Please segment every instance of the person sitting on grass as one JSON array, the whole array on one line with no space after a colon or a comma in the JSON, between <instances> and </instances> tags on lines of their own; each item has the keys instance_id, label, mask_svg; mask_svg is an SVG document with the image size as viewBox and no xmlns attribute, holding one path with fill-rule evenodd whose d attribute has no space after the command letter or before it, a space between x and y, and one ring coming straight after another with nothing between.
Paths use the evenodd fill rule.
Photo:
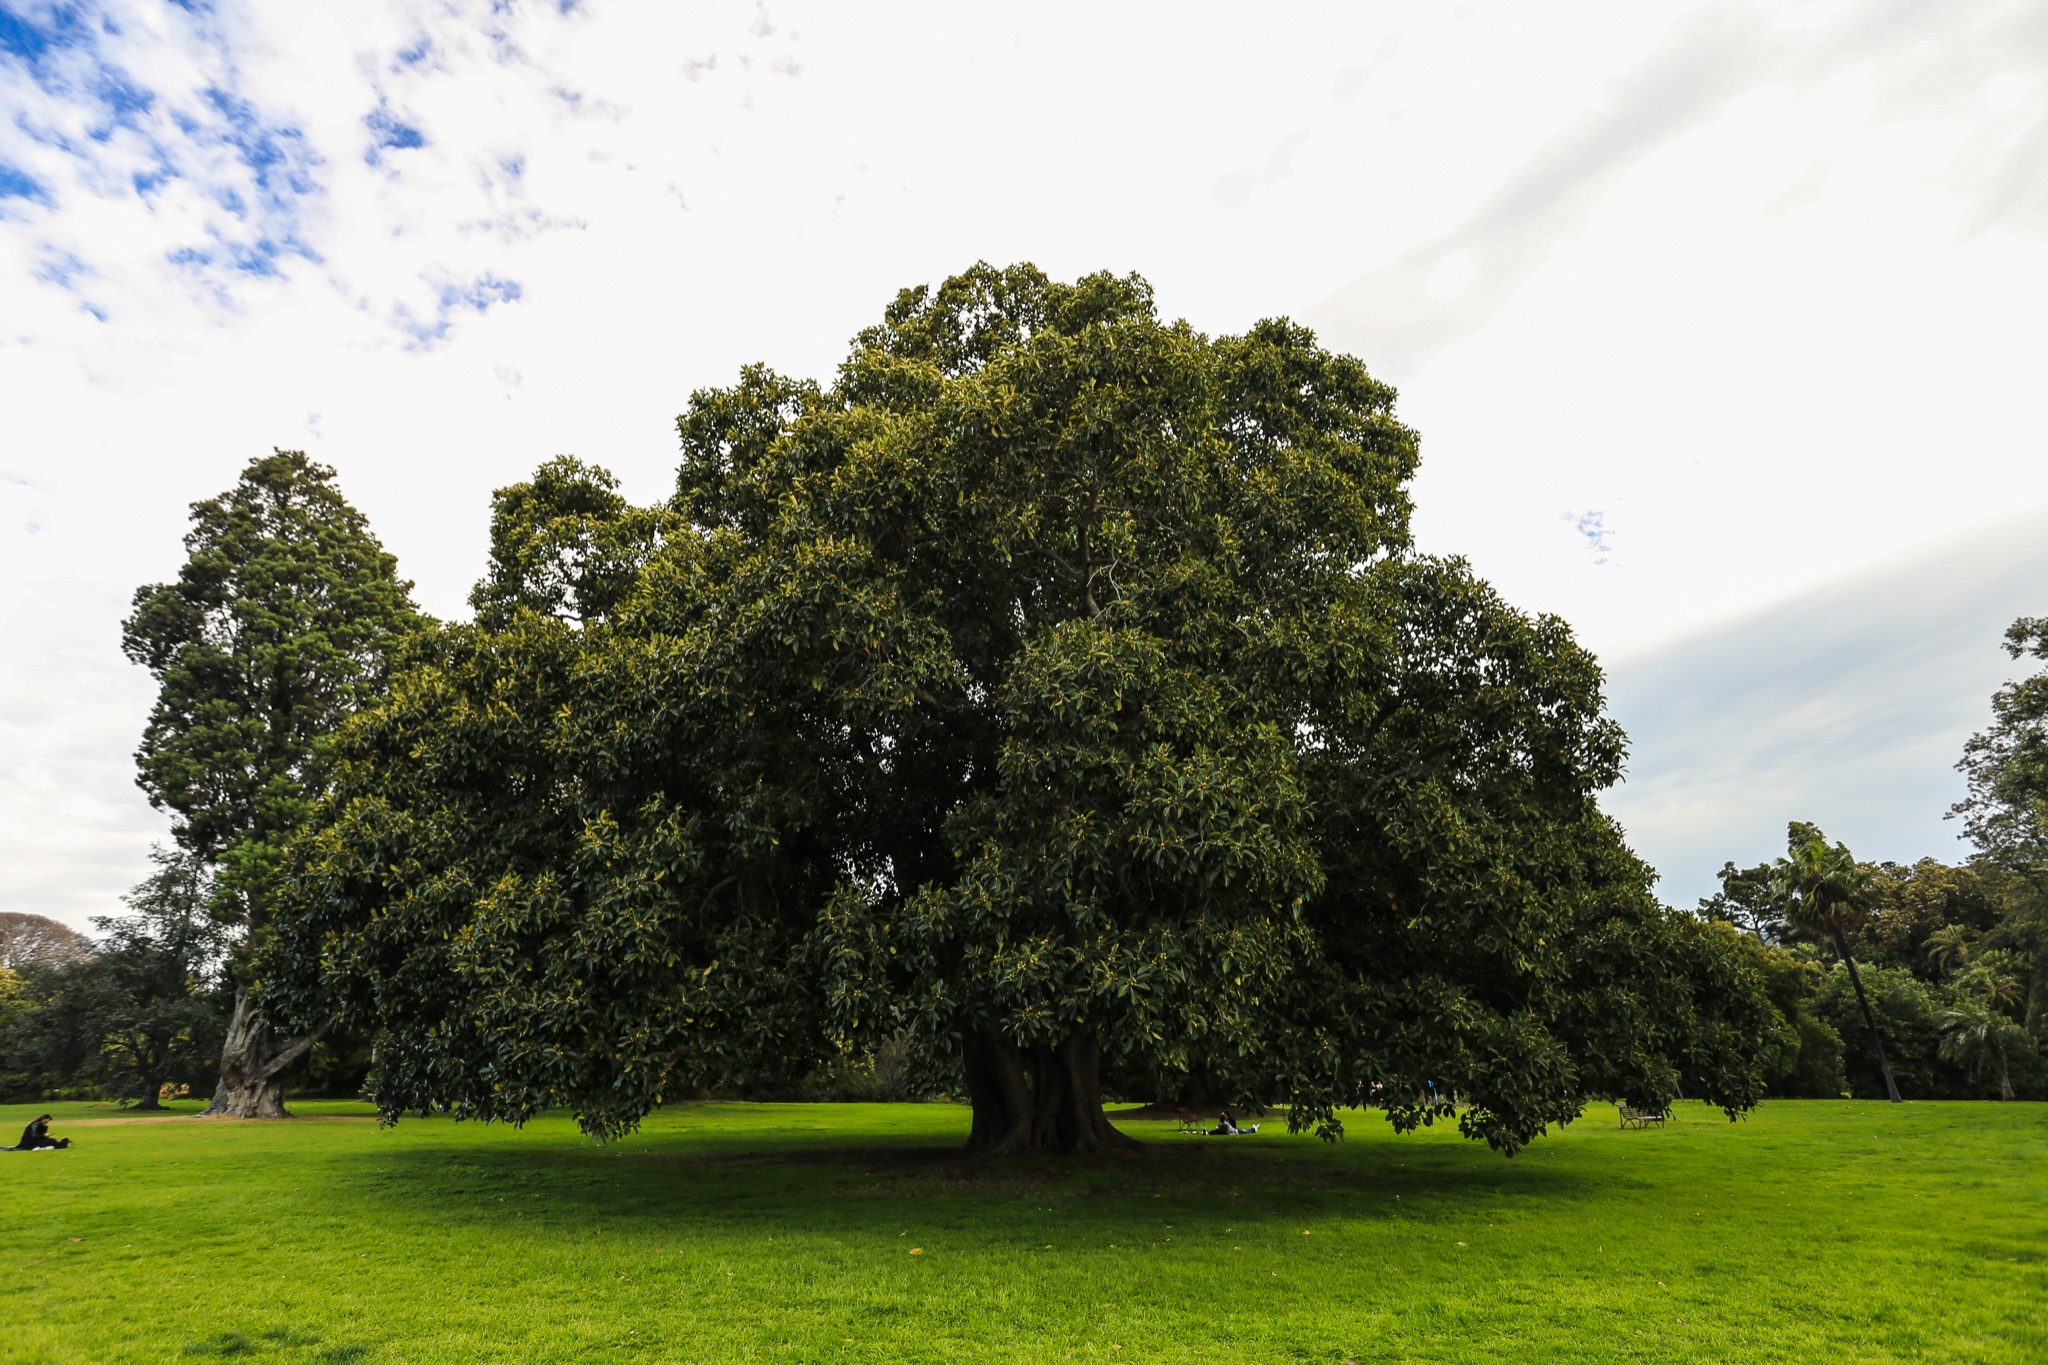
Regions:
<instances>
[{"instance_id":1,"label":"person sitting on grass","mask_svg":"<svg viewBox=\"0 0 2048 1365\"><path fill-rule=\"evenodd\" d=\"M1219 1114L1218 1122L1216 1127L1211 1134L1219 1136L1236 1135L1241 1131L1235 1124L1233 1115L1226 1109Z\"/></svg>"},{"instance_id":2,"label":"person sitting on grass","mask_svg":"<svg viewBox=\"0 0 2048 1365\"><path fill-rule=\"evenodd\" d=\"M70 1138L52 1139L47 1132L52 1115L46 1113L32 1120L25 1128L19 1143L13 1150L63 1149L70 1146Z\"/></svg>"}]
</instances>

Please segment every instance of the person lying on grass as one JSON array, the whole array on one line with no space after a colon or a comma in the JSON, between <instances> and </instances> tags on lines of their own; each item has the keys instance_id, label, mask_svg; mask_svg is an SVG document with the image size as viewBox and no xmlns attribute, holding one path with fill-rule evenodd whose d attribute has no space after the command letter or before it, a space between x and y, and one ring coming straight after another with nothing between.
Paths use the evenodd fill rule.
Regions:
<instances>
[{"instance_id":1,"label":"person lying on grass","mask_svg":"<svg viewBox=\"0 0 2048 1365\"><path fill-rule=\"evenodd\" d=\"M1248 1135L1257 1131L1256 1124L1250 1129L1244 1129L1237 1126L1230 1111L1226 1110L1219 1114L1217 1127L1212 1131L1211 1135L1225 1136L1230 1135Z\"/></svg>"},{"instance_id":2,"label":"person lying on grass","mask_svg":"<svg viewBox=\"0 0 2048 1365\"><path fill-rule=\"evenodd\" d=\"M52 1115L46 1113L34 1119L24 1128L21 1139L14 1150L61 1149L70 1147L70 1138L52 1139L47 1132Z\"/></svg>"}]
</instances>

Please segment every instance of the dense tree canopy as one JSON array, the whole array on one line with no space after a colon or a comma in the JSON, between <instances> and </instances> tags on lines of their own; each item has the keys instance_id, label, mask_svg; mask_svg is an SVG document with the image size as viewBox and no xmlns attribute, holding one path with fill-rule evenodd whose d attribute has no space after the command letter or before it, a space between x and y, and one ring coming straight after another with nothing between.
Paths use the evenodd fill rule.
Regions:
<instances>
[{"instance_id":1,"label":"dense tree canopy","mask_svg":"<svg viewBox=\"0 0 2048 1365\"><path fill-rule=\"evenodd\" d=\"M441 629L383 703L344 727L320 827L296 847L282 903L269 999L306 1019L331 1010L379 1032L379 1104L515 1120L566 1103L599 1135L626 1129L664 1097L800 1071L832 1047L903 1038L917 1085L969 1094L980 1150L1088 1150L1121 1141L1100 1114L1100 1070L1204 1077L1334 1135L1339 1107L1371 1098L1403 1126L1445 1118L1510 1153L1599 1093L1660 1105L1683 1088L1736 1111L1754 1102L1768 1001L1722 928L1665 911L1594 795L1619 775L1624 739L1603 713L1599 669L1559 620L1516 612L1458 561L1419 555L1408 531L1416 437L1393 416L1393 391L1284 320L1218 339L1158 319L1142 280L978 268L933 290L908 290L860 337L830 388L752 368L684 413L678 492L666 509L628 508L602 473L560 461L500 497L476 624Z\"/></svg>"}]
</instances>

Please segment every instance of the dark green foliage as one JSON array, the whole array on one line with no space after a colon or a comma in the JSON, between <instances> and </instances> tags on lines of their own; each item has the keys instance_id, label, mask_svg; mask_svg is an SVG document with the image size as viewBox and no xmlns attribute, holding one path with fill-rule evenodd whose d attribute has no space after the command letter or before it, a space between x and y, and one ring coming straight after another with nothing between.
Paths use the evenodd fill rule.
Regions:
<instances>
[{"instance_id":1,"label":"dark green foliage","mask_svg":"<svg viewBox=\"0 0 2048 1365\"><path fill-rule=\"evenodd\" d=\"M1769 1095L1781 1098L1836 1098L1848 1092L1843 1070L1844 1044L1835 1026L1813 1014L1814 1004L1828 978L1812 956L1765 943L1748 934L1738 939L1738 950L1761 979L1778 1016L1763 1060Z\"/></svg>"},{"instance_id":2,"label":"dark green foliage","mask_svg":"<svg viewBox=\"0 0 2048 1365\"><path fill-rule=\"evenodd\" d=\"M2048 668L2001 688L1992 698L1993 726L1969 740L1958 766L1968 779L1970 796L1955 808L1964 817L1967 836L2003 865L2016 870L2040 870L2048 860ZM2048 659L2048 618L2020 618L2006 631L2005 648L2012 658Z\"/></svg>"},{"instance_id":3,"label":"dark green foliage","mask_svg":"<svg viewBox=\"0 0 2048 1365\"><path fill-rule=\"evenodd\" d=\"M476 626L443 629L381 703L339 735L331 798L289 872L269 999L308 1020L330 1008L379 1035L378 1103L517 1120L565 1103L598 1135L626 1130L665 1096L793 1082L837 1049L904 1038L912 1087L970 1093L984 1149L1084 1150L1120 1141L1098 1112L1098 1071L1205 1078L1335 1135L1337 1107L1374 1095L1402 1127L1452 1116L1427 1094L1462 1097L1461 1128L1510 1153L1602 1092L1660 1105L1679 1088L1739 1112L1761 1094L1755 1056L1771 1012L1754 975L1710 926L1666 912L1594 797L1618 776L1624 740L1603 712L1599 668L1557 619L1518 613L1460 563L1417 554L1407 528L1416 438L1392 416L1393 392L1286 321L1217 339L1159 321L1142 280L1097 275L1063 286L1029 268L977 268L933 290L909 290L859 339L830 390L749 368L733 388L692 396L673 511L629 509L602 473L560 461L499 496Z\"/></svg>"},{"instance_id":4,"label":"dark green foliage","mask_svg":"<svg viewBox=\"0 0 2048 1365\"><path fill-rule=\"evenodd\" d=\"M1765 982L1779 1019L1765 1061L1772 1095L1822 1098L1850 1092L1864 1099L1887 1094L1873 1036L1881 1037L1900 1093L1906 1099L2037 1098L2048 1094L2048 1063L2022 1023L2035 958L2014 944L2028 941L2028 883L1985 861L1953 867L1926 858L1913 865L1856 865L1854 902L1835 915L1856 960L1870 1009L1867 1017L1857 998L1856 982L1833 933L1793 930L1771 899L1753 903L1780 933L1807 939L1787 948L1752 935L1741 940L1750 962ZM1769 888L1771 865L1734 876ZM1794 824L1794 842L1812 827Z\"/></svg>"},{"instance_id":5,"label":"dark green foliage","mask_svg":"<svg viewBox=\"0 0 2048 1365\"><path fill-rule=\"evenodd\" d=\"M25 1055L26 1030L35 1004L27 985L16 971L0 966L0 1100L27 1098L37 1093L36 1078L31 1075Z\"/></svg>"},{"instance_id":6,"label":"dark green foliage","mask_svg":"<svg viewBox=\"0 0 2048 1365\"><path fill-rule=\"evenodd\" d=\"M126 898L133 914L94 920L105 937L83 956L32 962L22 969L0 1040L0 1069L14 1093L31 1094L85 1087L153 1109L165 1084L200 1086L210 1083L222 1033L226 1002L216 984L227 934L209 912L210 882L206 867L187 852L153 849L156 871Z\"/></svg>"},{"instance_id":7,"label":"dark green foliage","mask_svg":"<svg viewBox=\"0 0 2048 1365\"><path fill-rule=\"evenodd\" d=\"M2033 1097L2044 1065L2035 1040L2021 1024L2036 969L2033 882L1983 857L1957 867L1926 858L1912 865L1858 863L1842 844L1830 845L1815 826L1795 821L1788 827L1788 857L1749 870L1723 869L1724 893L1701 903L1703 915L1756 928L1752 963L1765 975L1780 1022L1769 1062L1774 1093L1821 1097L1848 1089L1861 1098L1891 1094L1884 1077L1889 1062L1899 1099Z\"/></svg>"},{"instance_id":8,"label":"dark green foliage","mask_svg":"<svg viewBox=\"0 0 2048 1365\"><path fill-rule=\"evenodd\" d=\"M365 1094L374 1062L374 1049L371 1041L363 1035L330 1032L309 1050L301 1073L292 1088L296 1098L359 1099Z\"/></svg>"},{"instance_id":9,"label":"dark green foliage","mask_svg":"<svg viewBox=\"0 0 2048 1365\"><path fill-rule=\"evenodd\" d=\"M1771 885L1773 865L1768 863L1740 869L1731 861L1726 862L1718 875L1722 890L1699 901L1698 912L1704 918L1729 924L1763 942L1782 941L1786 935L1787 926Z\"/></svg>"},{"instance_id":10,"label":"dark green foliage","mask_svg":"<svg viewBox=\"0 0 2048 1365\"><path fill-rule=\"evenodd\" d=\"M2048 1035L2048 667L2000 689L1992 698L1993 725L1967 742L1959 768L1968 778L1970 795L1953 812L1964 817L1966 833L1983 850L1985 859L2010 878L2003 892L2007 908L1994 940L2027 955L2032 970L2027 981L2026 1022L2036 1039ZM2005 649L2014 658L2048 659L2048 618L2018 619L2006 632Z\"/></svg>"},{"instance_id":11,"label":"dark green foliage","mask_svg":"<svg viewBox=\"0 0 2048 1365\"><path fill-rule=\"evenodd\" d=\"M908 1039L901 1036L885 1039L872 1051L848 1051L834 1053L797 1082L763 1086L740 1098L759 1101L854 1103L899 1103L921 1098L909 1090L907 1071Z\"/></svg>"},{"instance_id":12,"label":"dark green foliage","mask_svg":"<svg viewBox=\"0 0 2048 1365\"><path fill-rule=\"evenodd\" d=\"M1901 1096L1917 1099L1955 1098L1963 1079L1938 1061L1940 1033L1937 1017L1938 1005L1926 986L1905 971L1864 964L1860 972L1871 1015L1883 1040ZM1860 1099L1883 1099L1886 1093L1872 1043L1847 972L1839 967L1832 971L1814 1005L1815 1015L1829 1023L1844 1040L1844 1070L1850 1092ZM1967 1087L1969 1098L1981 1098L1980 1087Z\"/></svg>"},{"instance_id":13,"label":"dark green foliage","mask_svg":"<svg viewBox=\"0 0 2048 1365\"><path fill-rule=\"evenodd\" d=\"M1995 1060L1981 1053L1983 1035L1989 1035L2009 1067L2011 1097L2026 1099L2048 1098L2038 1046L2012 1018L2010 1009L1963 986L1928 985L1902 970L1865 966L1862 978L1901 1091L1909 1099L2000 1099L2001 1087ZM1851 1091L1859 1098L1881 1098L1884 1092L1867 1034L1852 1026L1861 1019L1846 974L1838 968L1831 973L1812 1009L1839 1029L1846 1045L1845 1065ZM1981 1034L1976 1044L1947 1036L1974 1023Z\"/></svg>"},{"instance_id":14,"label":"dark green foliage","mask_svg":"<svg viewBox=\"0 0 2048 1365\"><path fill-rule=\"evenodd\" d=\"M114 984L89 955L79 960L32 962L13 975L8 1009L0 1020L0 1076L4 1076L9 1098L31 1099L47 1095L97 1095L103 1024L126 1005Z\"/></svg>"},{"instance_id":15,"label":"dark green foliage","mask_svg":"<svg viewBox=\"0 0 2048 1365\"><path fill-rule=\"evenodd\" d=\"M246 913L261 914L267 878L284 838L301 821L326 780L318 743L350 710L382 691L393 647L417 623L405 583L359 513L341 495L331 470L294 451L252 460L230 492L192 506L187 560L175 582L138 588L123 637L124 651L158 680L160 690L138 755L138 781L155 806L173 812L179 845L223 869L220 890Z\"/></svg>"},{"instance_id":16,"label":"dark green foliage","mask_svg":"<svg viewBox=\"0 0 2048 1365\"><path fill-rule=\"evenodd\" d=\"M1843 965L1828 972L1810 1007L1847 1041L1846 1068L1855 1093L1868 1096L1883 1077L1874 1033L1892 1056L1900 1091L1913 1098L2044 1095L2048 1066L2038 1043L2048 1027L2048 823L2048 669L2001 688L1992 700L1993 726L1970 740L1959 766L1969 780L1970 796L1953 809L1982 851L1963 866L1927 858L1912 864L1849 865L1846 848L1829 852L1816 829L1795 823L1790 832L1794 860L1806 846L1812 862L1837 864L1821 882L1834 888L1802 908L1785 900L1787 860L1748 869L1724 866L1722 893L1701 902L1702 914L1749 927L1761 941L1807 939ZM2021 618L2005 634L2012 657L2048 658L2048 618ZM1869 972L1869 1026L1860 1032L1849 1027L1858 957ZM1787 1028L1799 1027L1799 1013L1776 983L1772 994Z\"/></svg>"},{"instance_id":17,"label":"dark green foliage","mask_svg":"<svg viewBox=\"0 0 2048 1365\"><path fill-rule=\"evenodd\" d=\"M1966 940L1982 938L2000 923L2007 880L1990 866L1948 865L1929 857L1910 865L1880 863L1871 869L1870 915L1854 941L1858 958L1908 970L1925 982L1936 983L1947 977L1938 954L1929 951L1930 941L1945 928L1960 928Z\"/></svg>"},{"instance_id":18,"label":"dark green foliage","mask_svg":"<svg viewBox=\"0 0 2048 1365\"><path fill-rule=\"evenodd\" d=\"M1831 948L1844 968L1859 1004L1877 1067L1889 1101L1899 1103L1903 1098L1890 1067L1886 1044L1864 993L1852 944L1867 931L1875 898L1875 880L1869 867L1858 862L1847 846L1839 842L1830 845L1818 826L1796 820L1788 826L1787 855L1771 864L1767 884L1771 907L1779 914L1786 937Z\"/></svg>"},{"instance_id":19,"label":"dark green foliage","mask_svg":"<svg viewBox=\"0 0 2048 1365\"><path fill-rule=\"evenodd\" d=\"M104 938L91 966L107 980L117 1006L99 1021L101 1086L108 1095L136 1099L143 1108L157 1108L159 1091L166 1083L201 1088L211 1079L223 1031L226 1000L216 986L229 934L210 913L211 890L207 867L190 853L153 849L157 871L126 898L132 914L94 919Z\"/></svg>"}]
</instances>

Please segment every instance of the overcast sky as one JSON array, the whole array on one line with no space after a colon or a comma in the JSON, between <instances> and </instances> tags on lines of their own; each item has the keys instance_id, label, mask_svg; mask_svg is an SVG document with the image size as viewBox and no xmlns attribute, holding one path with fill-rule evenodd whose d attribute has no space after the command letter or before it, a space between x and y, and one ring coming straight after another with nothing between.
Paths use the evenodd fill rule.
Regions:
<instances>
[{"instance_id":1,"label":"overcast sky","mask_svg":"<svg viewBox=\"0 0 2048 1365\"><path fill-rule=\"evenodd\" d=\"M0 0L0 906L84 922L140 877L164 822L131 785L149 681L118 654L119 619L135 586L176 572L187 503L225 489L248 458L282 445L332 463L434 613L456 616L483 560L488 492L562 451L609 465L643 501L671 486L676 412L749 361L823 376L897 289L984 260L1147 275L1165 311L1218 333L1289 313L1396 384L1424 444L1417 527L1427 549L1465 554L1523 608L1559 612L1610 662L1613 706L1635 739L1630 781L1608 801L1680 905L1711 889L1715 868L1779 852L1786 819L1813 818L1868 857L1956 856L1953 761L2011 667L1996 645L2011 616L2048 609L2048 480L2039 403L2048 337L2048 3L1882 0L1238 4L610 4Z\"/></svg>"}]
</instances>

